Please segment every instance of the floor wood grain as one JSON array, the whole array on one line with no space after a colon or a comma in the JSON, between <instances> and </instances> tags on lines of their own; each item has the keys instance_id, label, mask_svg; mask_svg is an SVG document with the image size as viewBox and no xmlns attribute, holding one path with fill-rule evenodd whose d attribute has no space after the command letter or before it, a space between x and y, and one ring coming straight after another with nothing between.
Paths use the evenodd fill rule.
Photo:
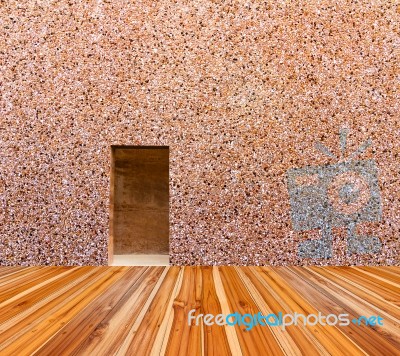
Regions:
<instances>
[{"instance_id":1,"label":"floor wood grain","mask_svg":"<svg viewBox=\"0 0 400 356\"><path fill-rule=\"evenodd\" d=\"M0 267L0 355L230 355L400 355L400 267L184 267L137 267ZM266 315L272 313L335 314L346 313L352 319L361 315L380 315L384 321L382 326L349 325L345 326L302 325L288 326L285 331L280 327L258 325L248 332L245 326L188 324L188 312L193 309L199 314L228 314L234 312L254 314L260 312Z\"/></svg>"}]
</instances>

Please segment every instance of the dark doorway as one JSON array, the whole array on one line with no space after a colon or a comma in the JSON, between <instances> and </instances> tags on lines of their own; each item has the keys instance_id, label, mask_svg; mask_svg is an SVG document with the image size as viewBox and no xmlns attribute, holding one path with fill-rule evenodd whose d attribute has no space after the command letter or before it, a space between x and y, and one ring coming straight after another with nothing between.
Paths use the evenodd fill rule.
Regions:
<instances>
[{"instance_id":1,"label":"dark doorway","mask_svg":"<svg viewBox=\"0 0 400 356\"><path fill-rule=\"evenodd\" d=\"M169 148L164 146L112 146L111 202L111 222L110 263L113 255L126 255L130 254L147 255L167 255L169 251Z\"/></svg>"}]
</instances>

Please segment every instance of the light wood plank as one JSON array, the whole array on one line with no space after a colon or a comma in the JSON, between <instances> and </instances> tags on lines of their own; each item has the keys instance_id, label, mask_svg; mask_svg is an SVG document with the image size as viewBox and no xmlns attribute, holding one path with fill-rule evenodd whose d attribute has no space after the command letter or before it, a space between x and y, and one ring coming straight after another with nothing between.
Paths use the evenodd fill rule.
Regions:
<instances>
[{"instance_id":1,"label":"light wood plank","mask_svg":"<svg viewBox=\"0 0 400 356\"><path fill-rule=\"evenodd\" d=\"M5 267L0 269L0 355L127 355L256 355L260 354L287 355L360 355L364 354L385 355L400 355L400 267L206 267L185 267ZM197 314L229 314L234 312L253 314L261 312L265 315L272 313L334 314L347 313L352 318L361 315L382 315L385 325L372 327L352 324L346 326L300 325L287 327L284 331L279 327L256 325L248 332L245 325L227 326L188 323L188 314L193 308Z\"/></svg>"}]
</instances>

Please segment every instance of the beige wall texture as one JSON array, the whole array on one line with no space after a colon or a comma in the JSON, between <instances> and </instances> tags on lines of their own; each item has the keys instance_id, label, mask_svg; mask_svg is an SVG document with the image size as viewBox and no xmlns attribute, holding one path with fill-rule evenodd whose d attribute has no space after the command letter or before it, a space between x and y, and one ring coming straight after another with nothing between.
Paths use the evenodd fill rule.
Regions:
<instances>
[{"instance_id":1,"label":"beige wall texture","mask_svg":"<svg viewBox=\"0 0 400 356\"><path fill-rule=\"evenodd\" d=\"M399 264L400 205L399 30L400 8L398 1L178 1L49 1L2 1L0 8L0 264L5 265L101 265L106 264L109 233L109 208L111 145L165 145L170 147L170 255L172 264L270 264L274 265L329 264L335 265L364 264L370 265ZM349 224L325 227L325 238L332 241L331 258L304 258L299 251L300 244L308 239L321 239L321 228L314 224L304 231L294 228L293 219L319 220L306 205L301 213L300 202L291 204L287 178L289 169L311 166L336 167L341 158L339 129L348 129L346 156L369 139L373 142L357 158L376 162L380 198L379 213L368 221L368 209L350 234L377 237L382 245L378 252L349 254L347 238ZM314 142L321 142L332 154L326 155ZM311 202L322 198L310 192Z\"/></svg>"}]
</instances>

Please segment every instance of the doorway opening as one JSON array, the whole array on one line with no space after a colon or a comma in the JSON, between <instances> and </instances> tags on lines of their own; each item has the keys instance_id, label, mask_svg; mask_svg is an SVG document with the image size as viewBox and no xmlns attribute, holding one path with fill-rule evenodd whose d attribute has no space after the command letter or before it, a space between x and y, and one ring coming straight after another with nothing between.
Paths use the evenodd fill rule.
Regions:
<instances>
[{"instance_id":1,"label":"doorway opening","mask_svg":"<svg viewBox=\"0 0 400 356\"><path fill-rule=\"evenodd\" d=\"M168 265L169 261L169 146L112 146L111 183L110 210L111 208L110 225L109 258L109 265Z\"/></svg>"}]
</instances>

